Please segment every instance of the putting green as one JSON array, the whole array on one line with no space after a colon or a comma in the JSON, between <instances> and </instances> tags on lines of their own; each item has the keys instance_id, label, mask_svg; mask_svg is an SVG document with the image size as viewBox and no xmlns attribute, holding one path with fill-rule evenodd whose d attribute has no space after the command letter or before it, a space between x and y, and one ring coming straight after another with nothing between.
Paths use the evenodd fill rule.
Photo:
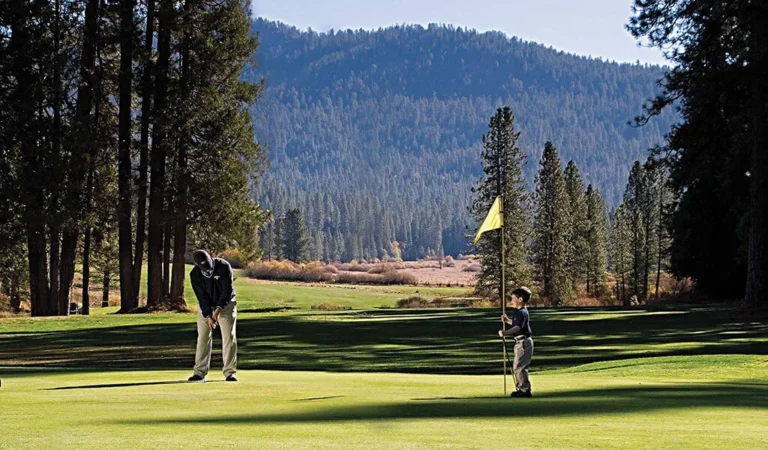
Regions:
<instances>
[{"instance_id":1,"label":"putting green","mask_svg":"<svg viewBox=\"0 0 768 450\"><path fill-rule=\"evenodd\" d=\"M66 371L54 369L1 368L0 419L2 434L0 448L16 449L67 448L89 449L304 448L603 448L646 448L747 449L768 448L768 357L731 354L650 358L595 363L533 374L534 399L501 398L501 376L427 375L418 374L240 371L241 383L224 383L220 372L212 373L207 384L182 383L189 371Z\"/></svg>"}]
</instances>

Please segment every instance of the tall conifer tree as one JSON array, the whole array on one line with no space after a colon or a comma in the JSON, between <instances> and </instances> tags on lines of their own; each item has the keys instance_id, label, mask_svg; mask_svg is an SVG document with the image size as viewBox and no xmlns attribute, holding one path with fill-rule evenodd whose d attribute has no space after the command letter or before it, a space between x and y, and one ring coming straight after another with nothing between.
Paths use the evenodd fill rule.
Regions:
<instances>
[{"instance_id":1,"label":"tall conifer tree","mask_svg":"<svg viewBox=\"0 0 768 450\"><path fill-rule=\"evenodd\" d=\"M517 145L520 133L514 129L514 115L509 107L499 108L490 120L488 132L483 135L483 151L481 155L481 163L484 175L473 190L474 196L470 212L477 223L482 223L496 197L500 194L504 197L504 212L505 276L506 289L509 293L511 287L529 283L531 279L530 267L528 263L529 241L531 234L530 220L528 216L529 197L526 192L523 168L526 158ZM482 268L475 289L485 295L498 295L501 279L500 259L501 239L501 231L495 230L484 234L476 246L477 252L481 257Z\"/></svg>"},{"instance_id":2,"label":"tall conifer tree","mask_svg":"<svg viewBox=\"0 0 768 450\"><path fill-rule=\"evenodd\" d=\"M551 142L546 142L536 182L534 233L535 235L534 258L539 276L543 284L543 295L549 299L552 304L559 305L569 300L573 295L573 282L569 265L569 257L571 250L568 240L570 230L568 196L563 172L557 150Z\"/></svg>"}]
</instances>

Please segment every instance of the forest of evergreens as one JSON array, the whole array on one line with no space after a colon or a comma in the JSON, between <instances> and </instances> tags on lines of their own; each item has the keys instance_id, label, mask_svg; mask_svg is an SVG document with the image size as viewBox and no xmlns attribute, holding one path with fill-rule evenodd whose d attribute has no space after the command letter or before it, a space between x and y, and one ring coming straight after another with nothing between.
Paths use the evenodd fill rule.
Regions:
<instances>
[{"instance_id":1,"label":"forest of evergreens","mask_svg":"<svg viewBox=\"0 0 768 450\"><path fill-rule=\"evenodd\" d=\"M264 97L251 109L257 138L265 147L270 167L256 189L256 199L277 218L298 207L309 223L311 257L328 260L394 256L393 242L403 258L412 259L442 252L453 255L466 251L467 235L476 225L468 213L472 188L482 173L479 161L482 137L490 116L499 106L510 105L521 133L519 146L529 159L523 168L526 181L531 190L545 140L554 142L565 161L575 160L585 181L601 191L611 207L619 203L632 161L646 159L648 149L661 143L675 116L671 111L637 129L628 123L642 112L642 102L658 93L657 80L663 76L662 68L609 62L571 55L495 32L485 33L446 26L400 26L374 31L305 32L286 25L259 19L253 23L264 49L258 53L256 72L245 72L250 79L266 78Z\"/></svg>"}]
</instances>

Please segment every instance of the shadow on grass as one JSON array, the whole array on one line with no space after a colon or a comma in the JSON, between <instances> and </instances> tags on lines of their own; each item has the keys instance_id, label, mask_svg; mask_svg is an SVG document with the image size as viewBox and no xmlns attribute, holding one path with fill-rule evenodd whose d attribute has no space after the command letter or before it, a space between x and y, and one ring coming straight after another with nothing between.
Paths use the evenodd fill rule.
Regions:
<instances>
[{"instance_id":1,"label":"shadow on grass","mask_svg":"<svg viewBox=\"0 0 768 450\"><path fill-rule=\"evenodd\" d=\"M181 424L191 424L254 425L266 423L287 423L369 421L409 419L543 417L586 416L616 414L647 413L659 410L666 410L698 408L743 408L768 409L768 386L750 385L729 386L725 385L676 385L629 388L628 387L547 393L530 399L492 398L452 398L394 403L315 408L293 413L228 415L224 416L200 416L185 418L157 419L152 423ZM121 424L143 425L144 421L128 421Z\"/></svg>"},{"instance_id":2,"label":"shadow on grass","mask_svg":"<svg viewBox=\"0 0 768 450\"><path fill-rule=\"evenodd\" d=\"M45 389L44 390L56 391L61 390L69 390L92 389L117 388L147 386L169 385L182 384L203 384L217 382L223 382L223 380L209 380L203 383L199 382L191 382L184 380L179 380L175 381L142 382L124 383L102 384L87 385L68 386Z\"/></svg>"},{"instance_id":3,"label":"shadow on grass","mask_svg":"<svg viewBox=\"0 0 768 450\"><path fill-rule=\"evenodd\" d=\"M299 399L291 400L293 402L307 402L325 400L340 398L345 397L341 395L337 395L339 396L333 396L315 397Z\"/></svg>"},{"instance_id":4,"label":"shadow on grass","mask_svg":"<svg viewBox=\"0 0 768 450\"><path fill-rule=\"evenodd\" d=\"M447 374L497 374L502 364L502 344L495 334L499 326L498 311L485 309L426 310L380 310L314 313L307 312L273 315L241 315L238 322L239 368L244 369L428 373ZM623 309L536 309L531 312L535 344L533 370L569 367L588 363L641 357L722 354L768 354L768 325L731 318L732 310L720 307L691 309L663 307ZM132 369L189 368L193 367L196 330L194 317L190 316L189 323L167 323L128 325L116 318L117 327L90 328L85 320L82 328L65 331L27 331L0 333L0 366L118 368ZM213 368L221 367L219 336L215 331Z\"/></svg>"}]
</instances>

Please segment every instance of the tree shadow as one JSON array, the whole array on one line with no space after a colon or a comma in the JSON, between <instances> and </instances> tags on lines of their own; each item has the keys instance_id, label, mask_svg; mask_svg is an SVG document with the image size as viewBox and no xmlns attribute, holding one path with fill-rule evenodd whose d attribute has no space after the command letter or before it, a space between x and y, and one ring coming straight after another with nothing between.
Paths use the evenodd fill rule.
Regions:
<instances>
[{"instance_id":1,"label":"tree shadow","mask_svg":"<svg viewBox=\"0 0 768 450\"><path fill-rule=\"evenodd\" d=\"M123 383L101 384L88 385L68 386L44 389L42 390L48 390L52 391L65 390L95 389L114 388L134 387L143 386L173 385L178 384L203 384L219 382L223 382L223 380L209 380L204 383L198 382L191 382L184 380L178 380L174 381L139 382Z\"/></svg>"},{"instance_id":2,"label":"tree shadow","mask_svg":"<svg viewBox=\"0 0 768 450\"><path fill-rule=\"evenodd\" d=\"M525 399L490 397L452 397L429 399L416 399L404 402L315 408L289 413L271 413L216 416L201 416L158 419L152 423L179 424L233 424L250 425L262 423L279 423L284 424L318 422L377 421L410 419L549 417L580 417L596 415L643 413L661 410L700 408L750 408L763 410L768 409L768 385L728 385L699 384L691 385L628 387L552 392ZM138 425L146 423L139 421L127 421L118 423Z\"/></svg>"},{"instance_id":3,"label":"tree shadow","mask_svg":"<svg viewBox=\"0 0 768 450\"><path fill-rule=\"evenodd\" d=\"M276 315L241 315L238 322L239 367L243 369L424 373L445 374L491 374L500 372L503 357L501 342L495 334L499 326L498 312L489 309L377 310L315 313L304 312ZM696 308L648 308L535 309L531 312L535 344L533 370L564 368L588 363L641 357L722 354L768 354L764 340L768 335L768 325L731 318L731 310L722 307ZM193 367L196 330L194 317L187 323L144 324L33 333L0 333L0 366L59 367L87 367L103 369L175 369ZM220 366L220 335L215 331L213 367Z\"/></svg>"},{"instance_id":4,"label":"tree shadow","mask_svg":"<svg viewBox=\"0 0 768 450\"><path fill-rule=\"evenodd\" d=\"M335 396L313 397L307 398L290 400L293 402L308 402L324 400L341 398L345 397L342 395L339 395Z\"/></svg>"}]
</instances>

